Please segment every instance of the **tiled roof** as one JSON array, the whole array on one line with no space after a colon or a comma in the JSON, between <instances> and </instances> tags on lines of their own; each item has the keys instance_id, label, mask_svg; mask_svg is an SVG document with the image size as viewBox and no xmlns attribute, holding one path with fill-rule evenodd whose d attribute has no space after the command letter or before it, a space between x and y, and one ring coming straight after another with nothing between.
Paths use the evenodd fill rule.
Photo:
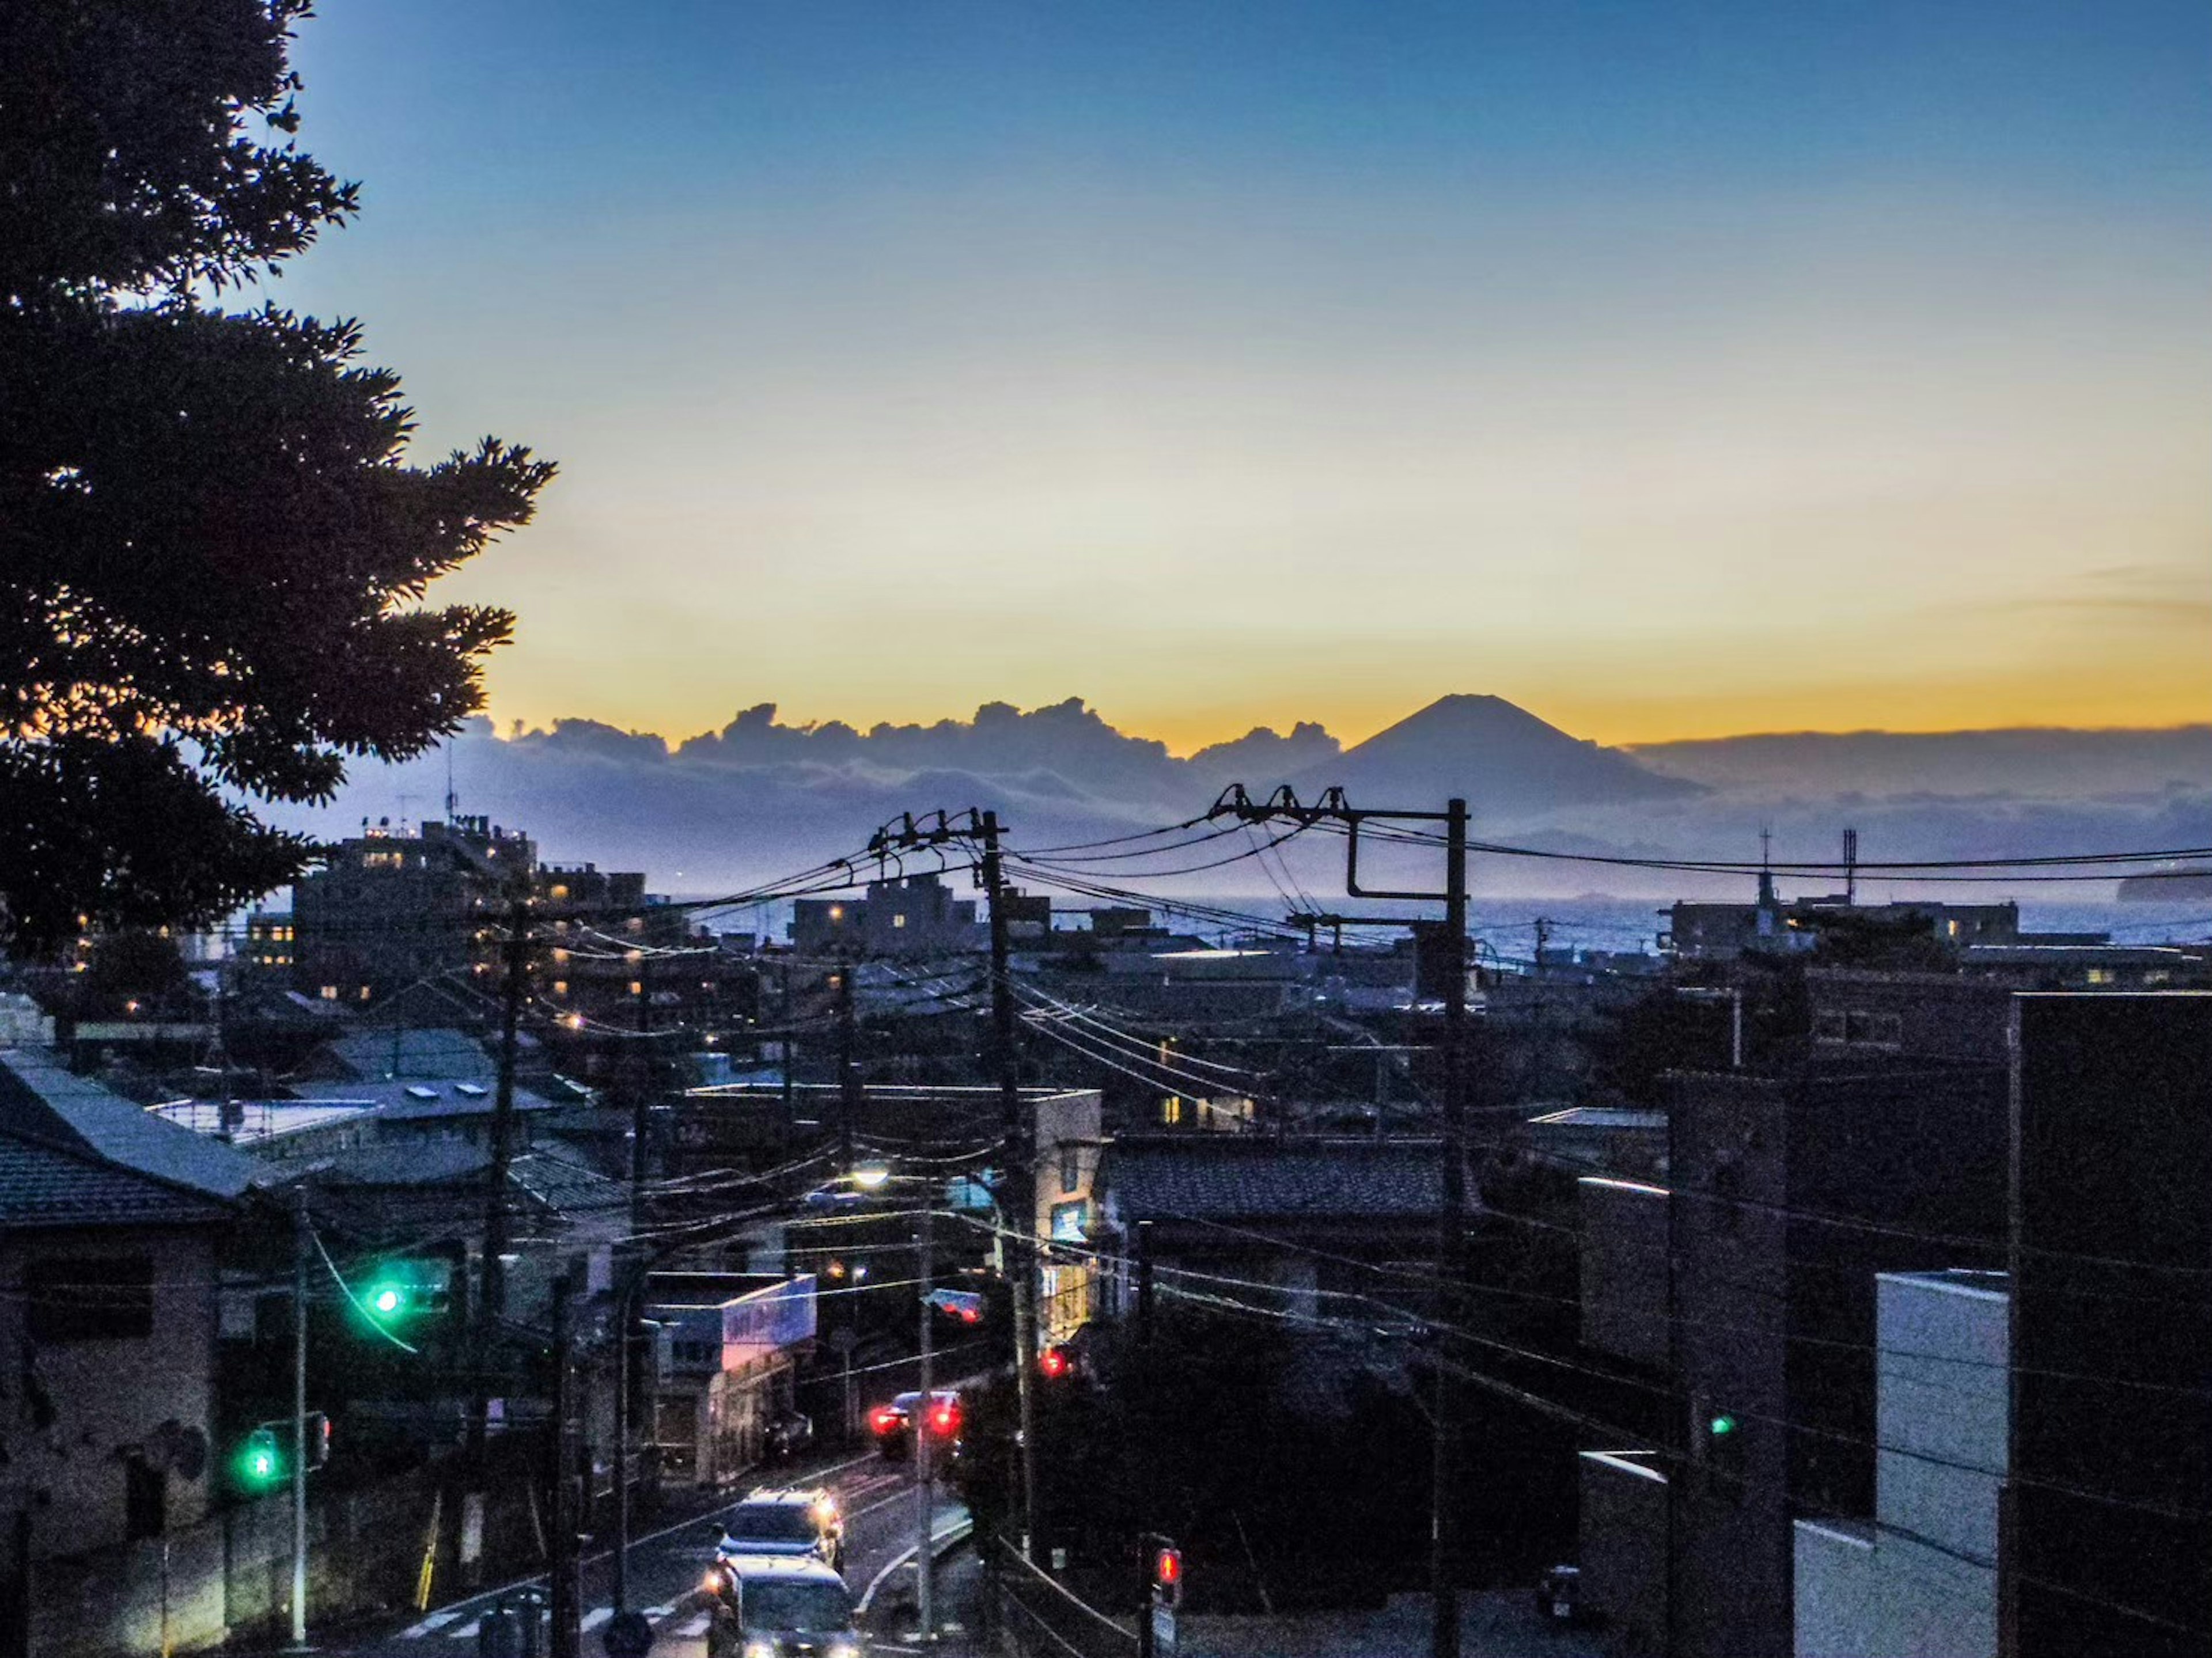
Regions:
<instances>
[{"instance_id":1,"label":"tiled roof","mask_svg":"<svg viewBox=\"0 0 2212 1658\"><path fill-rule=\"evenodd\" d=\"M322 1178L333 1187L444 1187L482 1179L490 1162L489 1152L464 1140L435 1139L372 1144L337 1154L327 1164Z\"/></svg>"},{"instance_id":2,"label":"tiled roof","mask_svg":"<svg viewBox=\"0 0 2212 1658\"><path fill-rule=\"evenodd\" d=\"M0 1129L37 1141L87 1151L109 1163L222 1199L236 1198L266 1171L260 1163L232 1147L166 1120L88 1078L75 1075L47 1049L18 1048L0 1051Z\"/></svg>"},{"instance_id":3,"label":"tiled roof","mask_svg":"<svg viewBox=\"0 0 2212 1658\"><path fill-rule=\"evenodd\" d=\"M1119 1138L1105 1151L1099 1176L1125 1219L1184 1218L1221 1220L1294 1217L1320 1219L1412 1219L1434 1217L1442 1198L1440 1145L1435 1140L1271 1137L1191 1133L1143 1139Z\"/></svg>"},{"instance_id":4,"label":"tiled roof","mask_svg":"<svg viewBox=\"0 0 2212 1658\"><path fill-rule=\"evenodd\" d=\"M449 1029L356 1031L336 1038L327 1044L327 1052L355 1078L367 1081L414 1078L489 1080L496 1067L483 1044L462 1030Z\"/></svg>"},{"instance_id":5,"label":"tiled roof","mask_svg":"<svg viewBox=\"0 0 2212 1658\"><path fill-rule=\"evenodd\" d=\"M0 1228L173 1225L220 1223L229 1218L229 1207L219 1200L108 1163L88 1152L0 1133Z\"/></svg>"}]
</instances>

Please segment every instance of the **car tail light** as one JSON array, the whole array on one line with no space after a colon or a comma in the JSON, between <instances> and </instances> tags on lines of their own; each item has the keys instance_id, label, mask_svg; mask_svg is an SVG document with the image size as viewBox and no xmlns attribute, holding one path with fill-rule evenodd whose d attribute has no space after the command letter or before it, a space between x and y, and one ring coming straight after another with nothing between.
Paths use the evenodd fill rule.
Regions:
<instances>
[{"instance_id":1,"label":"car tail light","mask_svg":"<svg viewBox=\"0 0 2212 1658\"><path fill-rule=\"evenodd\" d=\"M940 1435L950 1435L954 1431L957 1419L957 1412L955 1406L950 1404L942 1404L935 1407L932 1414L933 1425Z\"/></svg>"},{"instance_id":2,"label":"car tail light","mask_svg":"<svg viewBox=\"0 0 2212 1658\"><path fill-rule=\"evenodd\" d=\"M891 1406L879 1406L871 1412L869 1418L872 1430L878 1434L886 1434L896 1430L902 1425L902 1418L901 1412Z\"/></svg>"}]
</instances>

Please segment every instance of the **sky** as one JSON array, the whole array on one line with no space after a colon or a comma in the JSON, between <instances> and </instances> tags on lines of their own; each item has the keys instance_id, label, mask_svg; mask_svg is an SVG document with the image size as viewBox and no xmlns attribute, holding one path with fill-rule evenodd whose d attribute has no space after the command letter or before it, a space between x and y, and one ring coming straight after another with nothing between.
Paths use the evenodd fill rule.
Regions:
<instances>
[{"instance_id":1,"label":"sky","mask_svg":"<svg viewBox=\"0 0 2212 1658\"><path fill-rule=\"evenodd\" d=\"M1499 694L1579 735L1616 744L1771 730L2170 724L2212 718L2212 15L2197 0L1483 4L1473 0L641 1L326 0L298 42L304 145L363 189L364 212L273 284L283 304L364 319L371 355L404 374L424 461L491 431L561 462L536 522L434 591L515 609L520 632L489 672L499 724L578 715L682 737L771 701L790 719L914 721L1083 696L1116 725L1186 750L1261 726L1317 719L1352 741L1451 691Z\"/></svg>"}]
</instances>

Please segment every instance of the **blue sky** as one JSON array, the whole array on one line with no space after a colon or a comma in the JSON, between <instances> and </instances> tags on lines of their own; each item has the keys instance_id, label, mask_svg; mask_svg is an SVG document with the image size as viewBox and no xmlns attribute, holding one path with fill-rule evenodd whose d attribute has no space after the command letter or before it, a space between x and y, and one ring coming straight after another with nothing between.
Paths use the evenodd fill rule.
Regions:
<instances>
[{"instance_id":1,"label":"blue sky","mask_svg":"<svg viewBox=\"0 0 2212 1658\"><path fill-rule=\"evenodd\" d=\"M2201 716L2212 690L2212 9L2194 4L1139 4L326 3L301 38L305 143L364 188L365 213L276 284L284 303L364 317L373 354L403 371L432 449L496 430L562 461L539 523L446 586L515 606L523 629L490 681L499 718L587 715L684 735L757 701L863 724L1086 695L1117 723L1189 745L1311 716L1355 737L1445 691L1496 691L1583 733L1622 741L1784 726L2152 723Z\"/></svg>"}]
</instances>

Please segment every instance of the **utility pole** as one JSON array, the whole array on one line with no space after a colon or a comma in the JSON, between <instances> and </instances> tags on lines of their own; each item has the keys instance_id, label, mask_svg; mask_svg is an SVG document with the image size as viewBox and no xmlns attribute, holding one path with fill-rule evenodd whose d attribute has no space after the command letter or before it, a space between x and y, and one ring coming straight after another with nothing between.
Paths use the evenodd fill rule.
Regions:
<instances>
[{"instance_id":1,"label":"utility pole","mask_svg":"<svg viewBox=\"0 0 2212 1658\"><path fill-rule=\"evenodd\" d=\"M855 1124L860 1110L863 1093L855 1059L856 1023L854 962L849 954L841 957L836 978L838 999L840 1085L840 1173L848 1178L853 1171Z\"/></svg>"},{"instance_id":2,"label":"utility pole","mask_svg":"<svg viewBox=\"0 0 2212 1658\"><path fill-rule=\"evenodd\" d=\"M480 1327L488 1335L489 1325L504 1315L504 1258L508 1248L507 1189L514 1136L514 1100L520 1017L526 993L531 922L527 894L518 888L509 903L500 1044L497 1061L483 1272L483 1297Z\"/></svg>"},{"instance_id":3,"label":"utility pole","mask_svg":"<svg viewBox=\"0 0 2212 1658\"><path fill-rule=\"evenodd\" d=\"M917 1625L921 1643L927 1646L935 1639L932 1531L933 1515L933 1457L931 1441L934 1415L933 1383L933 1218L934 1190L924 1193L919 1222L919 1399L915 1412Z\"/></svg>"},{"instance_id":4,"label":"utility pole","mask_svg":"<svg viewBox=\"0 0 2212 1658\"><path fill-rule=\"evenodd\" d=\"M1305 825L1329 820L1347 827L1346 889L1352 896L1444 902L1443 1014L1442 1039L1441 1181L1437 1252L1439 1341L1434 1381L1431 1575L1432 1658L1459 1658L1461 1623L1457 1594L1458 1529L1451 1486L1456 1471L1457 1387L1441 1342L1459 1309L1465 1271L1466 1198L1465 1149L1468 1017L1467 878L1468 810L1464 799L1451 799L1443 811L1352 808L1340 788L1328 788L1315 804L1304 805L1286 786L1261 803L1253 802L1241 785L1223 793L1207 817L1232 816L1245 823L1279 820ZM1358 875L1361 825L1372 818L1443 824L1446 877L1444 892L1362 888Z\"/></svg>"},{"instance_id":5,"label":"utility pole","mask_svg":"<svg viewBox=\"0 0 2212 1658\"><path fill-rule=\"evenodd\" d=\"M1136 1494L1138 1527L1136 1549L1138 1569L1137 1634L1139 1658L1153 1658L1155 1646L1150 1552L1146 1540L1156 1520L1152 1500L1151 1466L1139 1442L1142 1434L1131 1436L1132 1488ZM1136 1267L1134 1316L1138 1349L1139 1404L1147 1420L1155 1400L1152 1356L1154 1291L1152 1221L1136 1222L1133 1242Z\"/></svg>"},{"instance_id":6,"label":"utility pole","mask_svg":"<svg viewBox=\"0 0 2212 1658\"><path fill-rule=\"evenodd\" d=\"M1010 964L1010 929L997 813L985 810L976 824L981 851L979 874L988 896L994 1033L1007 1163L1000 1207L1008 1222L1006 1242L1014 1312L1024 1556L1033 1560L1038 1546L1039 1517L1036 1464L1035 1377L1037 1348L1034 1237L1036 1224L1034 1120L1024 1106L1019 1089L1018 1025Z\"/></svg>"},{"instance_id":7,"label":"utility pole","mask_svg":"<svg viewBox=\"0 0 2212 1658\"><path fill-rule=\"evenodd\" d=\"M633 1236L642 1234L645 1224L645 1192L647 1166L647 1144L653 1080L650 970L650 957L640 957L635 1019L638 1059L635 1070L635 1092L633 1102L632 1143L630 1165L631 1191L631 1223Z\"/></svg>"},{"instance_id":8,"label":"utility pole","mask_svg":"<svg viewBox=\"0 0 2212 1658\"><path fill-rule=\"evenodd\" d=\"M290 1621L290 1650L307 1652L307 1604L308 1588L307 1493L307 1299L308 1263L313 1236L305 1182L294 1192L295 1260L294 1264L294 1414L291 1478L292 1515L292 1570Z\"/></svg>"},{"instance_id":9,"label":"utility pole","mask_svg":"<svg viewBox=\"0 0 2212 1658\"><path fill-rule=\"evenodd\" d=\"M486 1502L489 1379L494 1332L505 1310L505 1261L509 1245L507 1198L514 1131L514 1094L520 1013L526 992L530 921L527 889L519 885L513 890L507 912L504 978L487 1185L483 1253L470 1337L471 1380L463 1465L468 1488L463 1493L462 1536L470 1536L471 1518L481 1515ZM462 1561L464 1576L474 1583L481 1558Z\"/></svg>"},{"instance_id":10,"label":"utility pole","mask_svg":"<svg viewBox=\"0 0 2212 1658\"><path fill-rule=\"evenodd\" d=\"M1459 1549L1457 1512L1453 1489L1457 1467L1458 1412L1454 1376L1442 1345L1443 1334L1453 1326L1465 1273L1465 1056L1467 1026L1467 803L1456 797L1447 803L1446 890L1447 978L1445 985L1441 1209L1438 1237L1441 1316L1434 1403L1431 1588L1434 1597L1431 1658L1460 1658L1461 1624L1456 1569Z\"/></svg>"},{"instance_id":11,"label":"utility pole","mask_svg":"<svg viewBox=\"0 0 2212 1658\"><path fill-rule=\"evenodd\" d=\"M872 853L941 847L956 841L971 844L978 849L977 878L987 896L992 989L993 1055L998 1076L1006 1165L999 1199L1005 1255L1013 1306L1018 1410L1018 1455L1020 1481L1021 1553L1032 1561L1039 1549L1034 1384L1037 1355L1037 1319L1034 1252L1036 1223L1034 1119L1024 1108L1019 1085L1018 1022L1011 975L1007 892L1000 845L1002 827L995 811L970 808L957 825L942 810L919 825L911 813L879 830L870 841Z\"/></svg>"},{"instance_id":12,"label":"utility pole","mask_svg":"<svg viewBox=\"0 0 2212 1658\"><path fill-rule=\"evenodd\" d=\"M565 1262L552 1287L553 1348L555 1368L551 1462L552 1475L550 1658L580 1658L580 1536L572 1418L574 1412L573 1270Z\"/></svg>"},{"instance_id":13,"label":"utility pole","mask_svg":"<svg viewBox=\"0 0 2212 1658\"><path fill-rule=\"evenodd\" d=\"M613 1564L612 1606L617 1615L628 1612L628 1574L630 1529L630 1450L635 1314L635 1291L627 1284L616 1303L616 1430L611 1461L617 1514L617 1537ZM646 1222L647 1151L653 1083L651 1042L650 957L640 961L636 1017L639 1061L636 1094L633 1108L631 1173L631 1247L641 1247Z\"/></svg>"},{"instance_id":14,"label":"utility pole","mask_svg":"<svg viewBox=\"0 0 2212 1658\"><path fill-rule=\"evenodd\" d=\"M787 1130L795 1130L797 1121L795 1084L795 1050L793 1033L793 1005L791 965L787 959L781 966L781 1008L784 1029L782 1048L781 1093L784 1121Z\"/></svg>"}]
</instances>

